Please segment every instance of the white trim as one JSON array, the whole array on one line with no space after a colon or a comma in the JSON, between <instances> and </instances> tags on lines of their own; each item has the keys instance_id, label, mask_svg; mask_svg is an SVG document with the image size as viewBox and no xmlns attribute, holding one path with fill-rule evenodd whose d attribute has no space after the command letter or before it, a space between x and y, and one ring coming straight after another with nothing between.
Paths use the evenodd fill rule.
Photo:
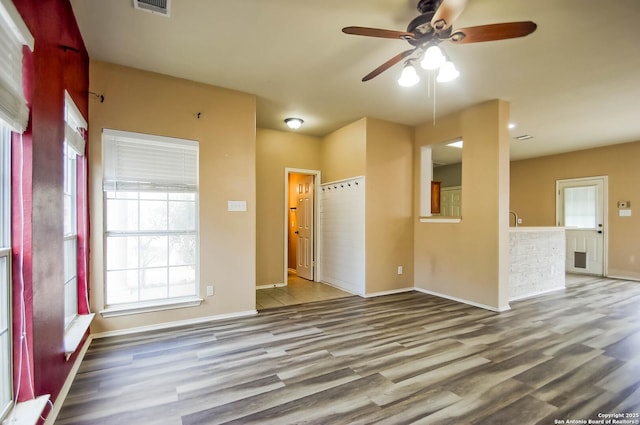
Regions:
<instances>
[{"instance_id":1,"label":"white trim","mask_svg":"<svg viewBox=\"0 0 640 425\"><path fill-rule=\"evenodd\" d=\"M128 335L132 334L158 330L169 329L177 327L200 324L214 321L251 316L258 314L257 310L248 310L248 311L210 316L192 319L188 319L179 321L168 322L145 326L131 328L112 331L108 331L92 334L93 339L99 339L107 337Z\"/></svg>"},{"instance_id":2,"label":"white trim","mask_svg":"<svg viewBox=\"0 0 640 425\"><path fill-rule=\"evenodd\" d=\"M260 285L256 286L256 289L270 289L275 288L284 287L288 286L287 283L273 283L275 284L270 284Z\"/></svg>"},{"instance_id":3,"label":"white trim","mask_svg":"<svg viewBox=\"0 0 640 425\"><path fill-rule=\"evenodd\" d=\"M356 296L365 297L365 293L360 293L354 292L352 291L336 285L332 283L321 280L318 282L329 286L330 286L343 292L345 292Z\"/></svg>"},{"instance_id":4,"label":"white trim","mask_svg":"<svg viewBox=\"0 0 640 425\"><path fill-rule=\"evenodd\" d=\"M50 395L46 394L33 399L22 402L16 404L3 423L7 425L33 425L37 424L46 406L49 401Z\"/></svg>"},{"instance_id":5,"label":"white trim","mask_svg":"<svg viewBox=\"0 0 640 425\"><path fill-rule=\"evenodd\" d=\"M284 282L288 282L288 249L289 245L288 238L289 212L289 174L302 174L314 176L314 233L313 237L314 241L314 251L313 260L314 264L313 271L313 281L318 282L321 275L319 256L321 244L321 238L319 214L320 208L320 198L318 189L322 183L321 176L321 171L317 170L293 168L286 167L284 171L284 234L283 238L284 242L283 257L284 269L283 278Z\"/></svg>"},{"instance_id":6,"label":"white trim","mask_svg":"<svg viewBox=\"0 0 640 425\"><path fill-rule=\"evenodd\" d=\"M540 292L536 292L522 295L517 297L511 298L509 298L509 302L515 301L519 301L543 295L546 295L555 292L564 291L566 288L566 286L563 286L559 287L545 290Z\"/></svg>"},{"instance_id":7,"label":"white trim","mask_svg":"<svg viewBox=\"0 0 640 425\"><path fill-rule=\"evenodd\" d=\"M422 223L460 223L461 221L461 217L453 218L436 218L424 217L420 217L419 221Z\"/></svg>"},{"instance_id":8,"label":"white trim","mask_svg":"<svg viewBox=\"0 0 640 425\"><path fill-rule=\"evenodd\" d=\"M168 310L181 308L196 307L202 303L203 299L198 297L186 298L171 300L164 300L160 302L153 302L130 304L108 307L99 312L104 318L106 318L137 314Z\"/></svg>"},{"instance_id":9,"label":"white trim","mask_svg":"<svg viewBox=\"0 0 640 425\"><path fill-rule=\"evenodd\" d=\"M638 282L640 281L640 277L636 277L617 275L606 275L608 276L603 276L608 278L621 280Z\"/></svg>"},{"instance_id":10,"label":"white trim","mask_svg":"<svg viewBox=\"0 0 640 425\"><path fill-rule=\"evenodd\" d=\"M80 350L76 359L54 403L52 408L47 417L44 425L54 425L58 415L62 407L79 369L93 339L92 335L89 336Z\"/></svg>"},{"instance_id":11,"label":"white trim","mask_svg":"<svg viewBox=\"0 0 640 425\"><path fill-rule=\"evenodd\" d=\"M77 315L73 320L65 331L64 338L64 343L66 359L68 360L80 345L81 341L95 316L95 312L90 314Z\"/></svg>"},{"instance_id":12,"label":"white trim","mask_svg":"<svg viewBox=\"0 0 640 425\"><path fill-rule=\"evenodd\" d=\"M538 227L534 226L519 226L517 227L509 227L509 232L531 232L554 231L563 231L567 228L559 226L542 226Z\"/></svg>"},{"instance_id":13,"label":"white trim","mask_svg":"<svg viewBox=\"0 0 640 425\"><path fill-rule=\"evenodd\" d=\"M14 5L12 0L0 0L0 17L2 17L6 24L10 26L17 40L22 44L28 46L32 52L34 49L34 38Z\"/></svg>"},{"instance_id":14,"label":"white trim","mask_svg":"<svg viewBox=\"0 0 640 425\"><path fill-rule=\"evenodd\" d=\"M438 297L465 304L484 309L496 312L504 312L510 310L511 308L509 305L500 307L494 307L490 306L464 299L452 296L447 295L432 291L416 287L415 289L420 292Z\"/></svg>"},{"instance_id":15,"label":"white trim","mask_svg":"<svg viewBox=\"0 0 640 425\"><path fill-rule=\"evenodd\" d=\"M371 298L388 295L410 292L414 291L417 288L413 287L406 287L408 288L403 288L399 289L384 291L379 292L367 293L364 294L364 298Z\"/></svg>"},{"instance_id":16,"label":"white trim","mask_svg":"<svg viewBox=\"0 0 640 425\"><path fill-rule=\"evenodd\" d=\"M433 178L432 147L429 145L420 147L420 176L419 187L420 193L419 206L420 216L425 217L431 217L431 182Z\"/></svg>"}]
</instances>

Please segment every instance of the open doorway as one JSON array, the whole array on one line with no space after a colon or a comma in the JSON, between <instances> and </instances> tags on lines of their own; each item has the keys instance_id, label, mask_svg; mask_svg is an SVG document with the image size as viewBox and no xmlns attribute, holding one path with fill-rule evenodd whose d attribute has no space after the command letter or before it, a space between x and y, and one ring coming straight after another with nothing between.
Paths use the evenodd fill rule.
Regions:
<instances>
[{"instance_id":1,"label":"open doorway","mask_svg":"<svg viewBox=\"0 0 640 425\"><path fill-rule=\"evenodd\" d=\"M320 171L314 170L286 169L285 178L286 192L285 203L285 258L284 277L286 283L293 277L315 282L318 276L316 259L317 243L318 215L316 211L318 203L317 194L315 188L320 179Z\"/></svg>"},{"instance_id":2,"label":"open doorway","mask_svg":"<svg viewBox=\"0 0 640 425\"><path fill-rule=\"evenodd\" d=\"M286 168L284 177L285 189L285 199L283 207L284 231L284 253L283 278L284 286L260 289L256 293L256 306L259 311L266 309L346 297L354 295L338 288L325 283L321 282L322 273L317 257L319 250L320 219L319 188L321 181L320 171L313 170Z\"/></svg>"}]
</instances>

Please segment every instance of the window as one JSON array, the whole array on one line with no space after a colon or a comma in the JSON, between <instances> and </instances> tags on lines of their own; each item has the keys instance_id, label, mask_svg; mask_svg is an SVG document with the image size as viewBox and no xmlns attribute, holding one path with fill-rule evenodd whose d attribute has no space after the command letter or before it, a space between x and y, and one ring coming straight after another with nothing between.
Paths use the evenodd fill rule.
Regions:
<instances>
[{"instance_id":1,"label":"window","mask_svg":"<svg viewBox=\"0 0 640 425\"><path fill-rule=\"evenodd\" d=\"M75 105L69 94L65 92L65 138L63 150L64 188L63 187L64 209L64 283L65 329L69 327L78 314L78 225L77 214L78 210L77 199L77 179L78 167L77 157L84 155L85 145L83 133L87 127L86 122Z\"/></svg>"},{"instance_id":2,"label":"window","mask_svg":"<svg viewBox=\"0 0 640 425\"><path fill-rule=\"evenodd\" d=\"M78 309L77 262L77 189L76 185L77 165L76 153L65 141L64 148L64 249L64 264L65 328L69 326L78 313Z\"/></svg>"},{"instance_id":3,"label":"window","mask_svg":"<svg viewBox=\"0 0 640 425\"><path fill-rule=\"evenodd\" d=\"M586 229L596 229L596 225L598 220L596 203L597 197L597 186L583 186L581 187L568 187L564 189L564 211L565 215L564 226Z\"/></svg>"},{"instance_id":4,"label":"window","mask_svg":"<svg viewBox=\"0 0 640 425\"><path fill-rule=\"evenodd\" d=\"M12 351L11 328L11 260L10 237L10 183L11 179L10 168L10 151L11 133L9 129L0 124L0 421L5 417L12 405L13 400L12 377L12 363L11 359Z\"/></svg>"},{"instance_id":5,"label":"window","mask_svg":"<svg viewBox=\"0 0 640 425\"><path fill-rule=\"evenodd\" d=\"M10 225L11 210L10 206L11 194L10 146L11 142L11 131L22 133L27 128L29 112L23 92L22 67L22 51L24 44L33 50L34 40L11 0L0 0L0 422L6 417L14 402L12 383L13 368L11 327L12 322L11 303L11 247Z\"/></svg>"},{"instance_id":6,"label":"window","mask_svg":"<svg viewBox=\"0 0 640 425\"><path fill-rule=\"evenodd\" d=\"M198 184L198 143L193 141L110 130L103 130L104 199L105 209L105 303L107 307L127 305L134 307L139 306L162 304L183 299L195 299L198 295Z\"/></svg>"}]
</instances>

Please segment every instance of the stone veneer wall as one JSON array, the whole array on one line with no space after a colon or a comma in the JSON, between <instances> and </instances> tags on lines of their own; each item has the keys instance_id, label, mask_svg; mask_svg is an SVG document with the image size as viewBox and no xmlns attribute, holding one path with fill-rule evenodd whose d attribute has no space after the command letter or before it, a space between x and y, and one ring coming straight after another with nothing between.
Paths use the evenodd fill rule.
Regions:
<instances>
[{"instance_id":1,"label":"stone veneer wall","mask_svg":"<svg viewBox=\"0 0 640 425\"><path fill-rule=\"evenodd\" d=\"M530 297L565 288L565 249L566 241L564 229L560 228L548 227L544 228L519 228L510 230L510 267L509 286L510 292L509 301Z\"/></svg>"}]
</instances>

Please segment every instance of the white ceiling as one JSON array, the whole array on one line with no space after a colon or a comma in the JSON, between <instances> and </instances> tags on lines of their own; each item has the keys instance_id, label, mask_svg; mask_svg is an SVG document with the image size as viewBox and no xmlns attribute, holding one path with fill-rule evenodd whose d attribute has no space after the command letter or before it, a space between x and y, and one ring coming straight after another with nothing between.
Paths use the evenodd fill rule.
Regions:
<instances>
[{"instance_id":1,"label":"white ceiling","mask_svg":"<svg viewBox=\"0 0 640 425\"><path fill-rule=\"evenodd\" d=\"M402 67L401 62L366 84L359 80L387 59L410 47L405 41L345 35L340 29L349 25L405 30L409 21L419 14L416 0L173 0L169 18L134 9L131 0L71 0L85 44L91 58L251 93L257 96L257 127L285 130L284 118L297 115L306 121L298 132L322 136L366 115L409 125L427 124L433 120L433 98L428 98L426 78L416 87L402 88L396 82ZM436 87L436 118L482 101L498 98L511 102L511 120L517 124L511 135L529 134L535 138L525 141L512 140L511 157L517 159L640 140L640 0L471 0L453 28L512 21L532 20L538 24L536 32L524 38L463 45L441 44L462 74L457 80Z\"/></svg>"}]
</instances>

